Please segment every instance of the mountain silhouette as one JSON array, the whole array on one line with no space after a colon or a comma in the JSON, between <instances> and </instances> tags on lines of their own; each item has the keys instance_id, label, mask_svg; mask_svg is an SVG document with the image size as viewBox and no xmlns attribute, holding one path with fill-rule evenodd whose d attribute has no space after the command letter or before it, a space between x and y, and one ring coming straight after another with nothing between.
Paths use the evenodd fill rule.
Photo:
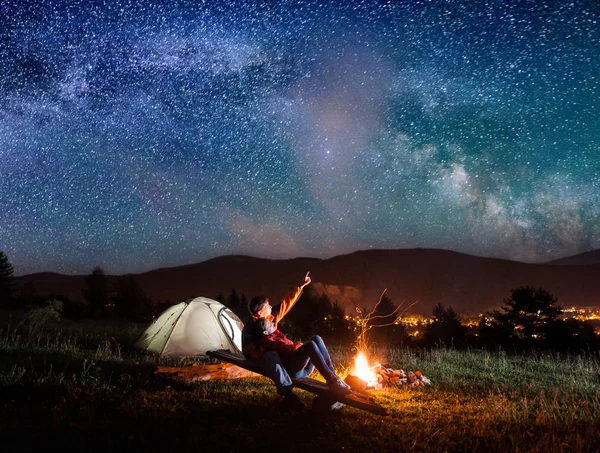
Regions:
<instances>
[{"instance_id":1,"label":"mountain silhouette","mask_svg":"<svg viewBox=\"0 0 600 453\"><path fill-rule=\"evenodd\" d=\"M561 265L585 265L600 264L600 249L590 251L567 257L550 261L546 264Z\"/></svg>"},{"instance_id":2,"label":"mountain silhouette","mask_svg":"<svg viewBox=\"0 0 600 453\"><path fill-rule=\"evenodd\" d=\"M481 312L500 307L514 288L527 285L544 289L556 296L563 307L600 305L600 264L583 265L537 264L474 256L441 249L361 250L327 259L305 258L275 260L239 255L223 256L195 264L154 270L138 274L130 274L153 300L177 302L196 296L215 298L219 293L226 296L234 289L249 299L256 295L265 295L275 303L293 286L302 282L308 270L312 278L311 287L319 293L325 292L333 302L337 300L349 315L357 308L371 308L383 293L409 313L431 315L432 309L438 302L460 313ZM84 275L71 276L53 273L40 273L17 277L21 286L30 282L38 294L61 294L73 300L83 300ZM121 276L107 275L108 280L113 282Z\"/></svg>"}]
</instances>

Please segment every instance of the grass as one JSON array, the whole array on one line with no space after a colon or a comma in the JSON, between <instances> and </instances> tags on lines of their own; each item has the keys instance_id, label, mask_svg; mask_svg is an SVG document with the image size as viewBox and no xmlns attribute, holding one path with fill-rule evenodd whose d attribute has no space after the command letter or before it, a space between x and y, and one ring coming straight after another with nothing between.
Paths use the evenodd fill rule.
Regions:
<instances>
[{"instance_id":1,"label":"grass","mask_svg":"<svg viewBox=\"0 0 600 453\"><path fill-rule=\"evenodd\" d=\"M511 355L500 352L444 350L380 349L370 352L381 363L408 371L421 370L432 382L424 388L389 387L372 393L391 415L382 417L351 408L325 413L315 413L311 410L286 410L267 378L247 378L224 381L182 382L154 372L157 365L184 366L193 361L162 360L133 351L129 346L144 326L112 322L64 322L30 332L22 320L8 319L0 327L0 433L3 452L31 451L56 445L63 451L190 451L213 452L259 451L322 452L370 451L498 452L515 451L548 452L600 452L600 357L594 354L566 357L550 354ZM330 351L342 377L351 365L353 350L335 347ZM313 395L297 389L297 393L309 407Z\"/></svg>"}]
</instances>

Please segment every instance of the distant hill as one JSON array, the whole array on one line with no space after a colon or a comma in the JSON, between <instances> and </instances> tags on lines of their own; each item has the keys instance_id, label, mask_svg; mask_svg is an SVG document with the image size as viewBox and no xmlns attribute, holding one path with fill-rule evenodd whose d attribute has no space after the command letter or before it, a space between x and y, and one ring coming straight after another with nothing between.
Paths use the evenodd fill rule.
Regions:
<instances>
[{"instance_id":1,"label":"distant hill","mask_svg":"<svg viewBox=\"0 0 600 453\"><path fill-rule=\"evenodd\" d=\"M312 289L327 293L332 300L338 300L348 313L354 311L355 307L372 307L385 289L388 297L405 308L414 303L408 312L429 315L437 302L453 307L459 313L480 312L500 307L512 289L525 285L543 288L556 296L562 306L600 306L600 264L563 266L551 264L530 264L513 261L479 257L441 249L361 250L327 259L299 258L284 260L273 260L242 256L225 256L190 265L159 269L139 274L131 274L154 300L168 300L174 303L195 296L215 297L220 293L226 296L234 289L248 298L261 294L277 301L293 285L301 283L308 270L313 280ZM71 276L49 273L42 273L17 277L21 286L30 281L39 294L63 294L73 299L81 299L85 276ZM110 281L119 276L108 276Z\"/></svg>"},{"instance_id":2,"label":"distant hill","mask_svg":"<svg viewBox=\"0 0 600 453\"><path fill-rule=\"evenodd\" d=\"M600 264L600 249L590 251L586 252L572 256L567 257L550 261L546 264L559 265L589 265Z\"/></svg>"}]
</instances>

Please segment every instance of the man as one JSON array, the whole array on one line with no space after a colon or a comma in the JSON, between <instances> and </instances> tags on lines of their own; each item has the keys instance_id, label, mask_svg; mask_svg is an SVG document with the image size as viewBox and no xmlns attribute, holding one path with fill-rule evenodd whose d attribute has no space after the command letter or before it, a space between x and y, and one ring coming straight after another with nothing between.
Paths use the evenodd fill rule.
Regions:
<instances>
[{"instance_id":1,"label":"man","mask_svg":"<svg viewBox=\"0 0 600 453\"><path fill-rule=\"evenodd\" d=\"M307 273L303 284L294 288L288 292L280 304L272 308L267 298L260 296L254 297L250 302L248 307L252 317L245 325L242 331L242 351L246 358L252 359L264 370L267 377L273 380L279 394L283 396L285 402L297 405L303 404L293 392L293 383L288 373L284 367L277 351L267 351L260 347L259 342L262 333L253 320L265 317L278 321L288 312L301 296L303 288L310 283L311 279Z\"/></svg>"},{"instance_id":2,"label":"man","mask_svg":"<svg viewBox=\"0 0 600 453\"><path fill-rule=\"evenodd\" d=\"M310 375L316 366L333 390L344 394L350 392L349 387L336 375L327 350L320 337L316 336L303 345L299 345L291 360L284 367L276 349L270 350L265 348L263 340L263 331L256 321L265 319L273 323L276 329L279 322L291 309L301 296L304 287L312 281L307 271L304 283L289 291L281 303L275 306L271 306L268 299L262 296L253 297L248 306L252 318L244 327L242 334L242 351L246 357L268 363L260 363L267 375L275 382L278 392L288 399L297 399L292 390L293 386L288 371L292 372L295 378L306 377ZM273 353L277 354L278 360L274 359Z\"/></svg>"}]
</instances>

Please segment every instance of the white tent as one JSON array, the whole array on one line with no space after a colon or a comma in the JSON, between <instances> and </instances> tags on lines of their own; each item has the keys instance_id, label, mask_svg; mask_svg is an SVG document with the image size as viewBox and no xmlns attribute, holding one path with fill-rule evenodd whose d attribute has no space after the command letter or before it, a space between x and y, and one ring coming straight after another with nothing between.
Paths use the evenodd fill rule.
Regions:
<instances>
[{"instance_id":1,"label":"white tent","mask_svg":"<svg viewBox=\"0 0 600 453\"><path fill-rule=\"evenodd\" d=\"M172 306L165 310L158 318L154 320L135 342L135 346L142 350L168 357L205 356L208 350L228 349L233 352L241 353L241 332L243 324L239 317L218 301L203 297L197 297Z\"/></svg>"}]
</instances>

